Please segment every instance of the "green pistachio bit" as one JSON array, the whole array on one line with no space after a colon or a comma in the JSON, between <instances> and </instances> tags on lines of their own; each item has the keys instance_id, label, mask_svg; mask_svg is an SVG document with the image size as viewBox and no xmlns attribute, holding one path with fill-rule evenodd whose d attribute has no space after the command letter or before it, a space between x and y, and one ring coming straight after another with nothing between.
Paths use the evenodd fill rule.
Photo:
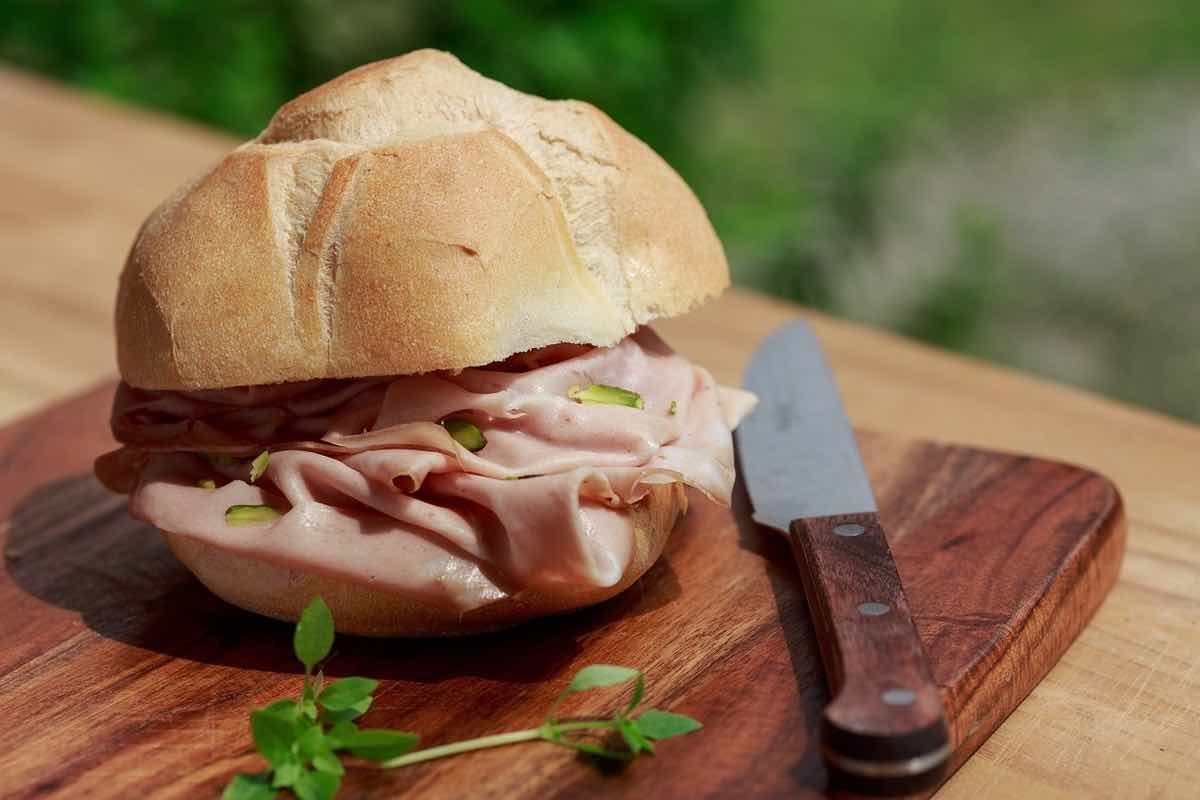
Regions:
<instances>
[{"instance_id":1,"label":"green pistachio bit","mask_svg":"<svg viewBox=\"0 0 1200 800\"><path fill-rule=\"evenodd\" d=\"M196 482L196 487L207 490L214 490L217 488L216 483L213 479L202 479Z\"/></svg>"},{"instance_id":2,"label":"green pistachio bit","mask_svg":"<svg viewBox=\"0 0 1200 800\"><path fill-rule=\"evenodd\" d=\"M677 412L677 400L672 400L669 405L668 412L668 416L675 416Z\"/></svg>"},{"instance_id":3,"label":"green pistachio bit","mask_svg":"<svg viewBox=\"0 0 1200 800\"><path fill-rule=\"evenodd\" d=\"M234 457L227 454L219 453L221 454L205 454L205 458L212 464L216 466L230 466L235 464L237 460Z\"/></svg>"},{"instance_id":4,"label":"green pistachio bit","mask_svg":"<svg viewBox=\"0 0 1200 800\"><path fill-rule=\"evenodd\" d=\"M518 475L510 475L503 478L506 480L512 481L513 480L518 480L522 477Z\"/></svg>"},{"instance_id":5,"label":"green pistachio bit","mask_svg":"<svg viewBox=\"0 0 1200 800\"><path fill-rule=\"evenodd\" d=\"M225 519L227 524L237 526L270 523L281 517L281 513L272 507L265 505L233 505L226 510Z\"/></svg>"},{"instance_id":6,"label":"green pistachio bit","mask_svg":"<svg viewBox=\"0 0 1200 800\"><path fill-rule=\"evenodd\" d=\"M259 479L265 472L269 462L270 455L269 451L264 450L251 462L250 471L250 482L253 483Z\"/></svg>"},{"instance_id":7,"label":"green pistachio bit","mask_svg":"<svg viewBox=\"0 0 1200 800\"><path fill-rule=\"evenodd\" d=\"M599 384L592 384L585 388L574 386L568 390L568 397L577 402L583 403L620 405L640 409L644 408L644 403L642 398L639 394L623 388Z\"/></svg>"},{"instance_id":8,"label":"green pistachio bit","mask_svg":"<svg viewBox=\"0 0 1200 800\"><path fill-rule=\"evenodd\" d=\"M469 421L461 419L447 418L440 423L460 445L472 452L476 452L484 448L488 442L480 429Z\"/></svg>"}]
</instances>

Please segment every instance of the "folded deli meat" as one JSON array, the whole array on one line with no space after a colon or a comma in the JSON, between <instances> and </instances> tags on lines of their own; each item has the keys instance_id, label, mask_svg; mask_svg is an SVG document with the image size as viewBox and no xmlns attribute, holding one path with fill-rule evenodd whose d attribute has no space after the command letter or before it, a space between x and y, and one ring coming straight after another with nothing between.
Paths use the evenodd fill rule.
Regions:
<instances>
[{"instance_id":1,"label":"folded deli meat","mask_svg":"<svg viewBox=\"0 0 1200 800\"><path fill-rule=\"evenodd\" d=\"M752 394L716 385L710 374L673 352L647 327L610 348L559 345L521 354L487 367L411 376L317 381L191 392L142 390L121 384L111 422L122 448L101 458L96 471L110 488L130 493L132 514L164 531L194 537L215 547L276 564L410 595L467 611L527 588L549 595L617 584L631 556L635 536L630 508L657 483L683 482L719 503L728 504L734 476L731 430L755 403Z\"/></svg>"}]
</instances>

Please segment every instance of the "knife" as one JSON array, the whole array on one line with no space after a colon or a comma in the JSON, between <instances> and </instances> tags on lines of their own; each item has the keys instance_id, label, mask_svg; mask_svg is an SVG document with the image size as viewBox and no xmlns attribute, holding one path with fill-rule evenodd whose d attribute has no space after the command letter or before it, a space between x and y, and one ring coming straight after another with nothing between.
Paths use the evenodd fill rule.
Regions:
<instances>
[{"instance_id":1,"label":"knife","mask_svg":"<svg viewBox=\"0 0 1200 800\"><path fill-rule=\"evenodd\" d=\"M864 795L902 795L932 788L942 780L951 750L943 705L919 640L849 421L818 342L806 324L797 321L774 332L756 350L746 374L746 386L761 398L756 409L736 431L742 474L751 498L754 520L788 534L802 578L832 698L823 715L820 736L822 754L836 784Z\"/></svg>"}]
</instances>

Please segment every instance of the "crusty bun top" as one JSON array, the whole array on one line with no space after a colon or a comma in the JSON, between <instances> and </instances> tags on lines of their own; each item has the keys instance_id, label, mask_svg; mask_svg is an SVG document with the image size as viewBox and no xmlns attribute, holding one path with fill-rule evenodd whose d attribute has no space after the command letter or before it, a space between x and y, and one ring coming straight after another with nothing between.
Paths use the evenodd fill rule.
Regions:
<instances>
[{"instance_id":1,"label":"crusty bun top","mask_svg":"<svg viewBox=\"0 0 1200 800\"><path fill-rule=\"evenodd\" d=\"M311 379L416 373L481 365L558 341L610 346L648 321L685 312L728 286L728 269L722 248L698 200L675 172L649 148L591 105L576 101L550 101L518 92L472 71L448 53L425 50L358 68L283 105L260 137L237 148L207 173L169 197L144 223L122 273L116 309L118 363L126 382L149 389L199 389Z\"/></svg>"}]
</instances>

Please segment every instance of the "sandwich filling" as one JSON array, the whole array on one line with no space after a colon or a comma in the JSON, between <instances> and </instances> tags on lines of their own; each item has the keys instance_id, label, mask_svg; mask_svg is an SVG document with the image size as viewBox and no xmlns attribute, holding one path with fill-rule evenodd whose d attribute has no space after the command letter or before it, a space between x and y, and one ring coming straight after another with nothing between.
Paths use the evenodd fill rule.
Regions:
<instances>
[{"instance_id":1,"label":"sandwich filling","mask_svg":"<svg viewBox=\"0 0 1200 800\"><path fill-rule=\"evenodd\" d=\"M131 514L165 531L202 540L211 546L285 567L341 579L467 611L527 589L554 597L617 584L631 559L635 540L632 506L645 498L653 484L682 482L718 503L728 504L735 477L731 431L756 402L750 393L717 385L709 373L676 354L648 327L610 348L559 345L515 356L501 363L454 373L307 382L190 392L141 390L121 384L113 410L113 433L124 446L97 461L97 474L110 488L131 493Z\"/></svg>"}]
</instances>

